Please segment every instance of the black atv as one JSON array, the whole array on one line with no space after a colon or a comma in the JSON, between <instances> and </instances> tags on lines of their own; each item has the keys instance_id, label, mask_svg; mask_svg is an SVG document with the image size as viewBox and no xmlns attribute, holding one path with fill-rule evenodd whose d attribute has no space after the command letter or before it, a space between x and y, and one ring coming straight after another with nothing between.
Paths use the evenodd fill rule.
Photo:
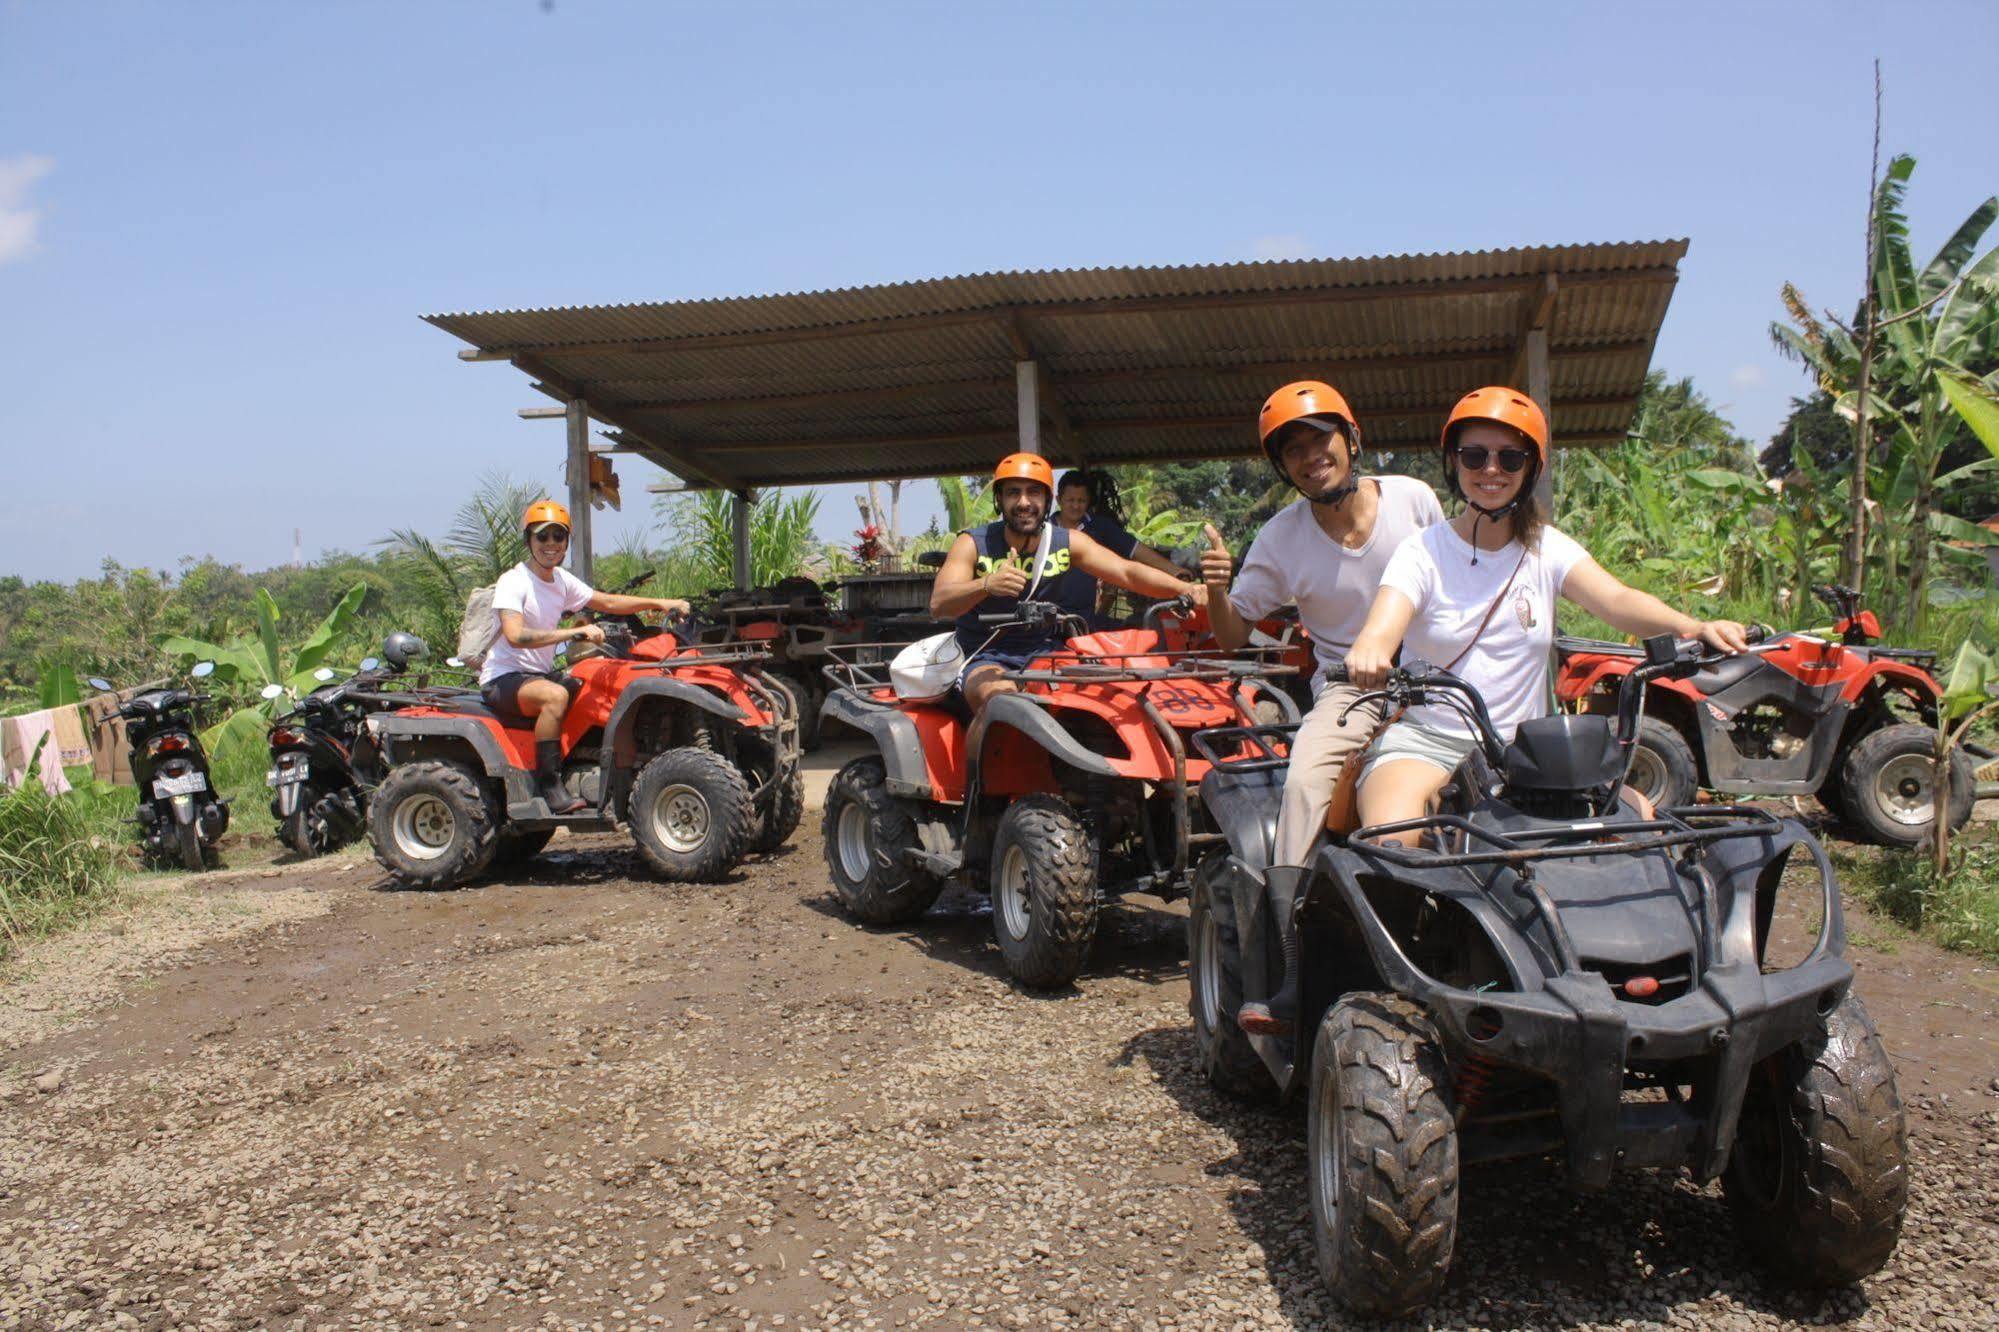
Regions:
<instances>
[{"instance_id":1,"label":"black atv","mask_svg":"<svg viewBox=\"0 0 1999 1332\"><path fill-rule=\"evenodd\" d=\"M1301 993L1299 1039L1245 1035L1235 1020L1244 995L1269 993L1283 966L1260 880L1271 850L1290 727L1217 728L1194 741L1216 759L1201 797L1229 839L1197 873L1189 923L1194 1038L1208 1080L1231 1093L1307 1096L1310 1197L1318 1262L1327 1286L1357 1312L1392 1316L1420 1308L1440 1290L1454 1250L1462 1165L1561 1153L1575 1187L1602 1190L1619 1168L1687 1169L1701 1183L1719 1176L1745 1242L1788 1278L1810 1285L1848 1285L1880 1269L1896 1246L1907 1199L1906 1135L1893 1068L1851 984L1839 896L1825 851L1801 824L1748 805L1681 806L1643 817L1621 801L1647 680L1691 674L1714 660L1662 636L1625 682L1617 715L1558 715L1523 723L1512 745L1502 744L1476 691L1451 674L1412 662L1370 698L1454 707L1481 739L1433 816L1361 830L1316 854L1298 900ZM1817 870L1818 937L1800 962L1779 968L1766 960L1778 894L1790 860Z\"/></svg>"}]
</instances>

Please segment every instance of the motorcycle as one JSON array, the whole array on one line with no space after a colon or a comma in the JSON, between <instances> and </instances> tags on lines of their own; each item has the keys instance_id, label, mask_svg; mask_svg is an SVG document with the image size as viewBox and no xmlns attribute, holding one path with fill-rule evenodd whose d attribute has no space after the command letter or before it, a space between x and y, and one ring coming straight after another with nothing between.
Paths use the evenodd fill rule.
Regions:
<instances>
[{"instance_id":1,"label":"motorcycle","mask_svg":"<svg viewBox=\"0 0 1999 1332\"><path fill-rule=\"evenodd\" d=\"M427 644L413 635L397 631L384 640L382 658L371 656L362 661L357 672L341 680L333 669L322 667L313 674L321 684L273 722L268 736L272 762L265 780L274 793L270 808L284 844L302 859L324 854L363 836L369 797L383 776L379 754L364 725L369 715L398 706L380 691L398 688L411 663L427 654ZM285 686L273 683L261 692L268 701L285 696ZM418 678L416 688L426 688L428 678Z\"/></svg>"},{"instance_id":2,"label":"motorcycle","mask_svg":"<svg viewBox=\"0 0 1999 1332\"><path fill-rule=\"evenodd\" d=\"M1933 651L1880 646L1881 626L1853 589L1827 583L1812 590L1836 615L1829 633L1764 633L1749 653L1724 659L1684 679L1661 680L1648 692L1628 783L1663 808L1691 803L1701 787L1754 796L1815 795L1835 818L1871 842L1909 848L1928 840L1935 820L1934 729L1942 694ZM1579 712L1612 712L1622 679L1643 664L1642 647L1562 636L1556 643L1561 663L1554 690L1563 707ZM1978 787L1972 758L1991 755L1968 746L1953 753L1948 813L1953 829L1968 820Z\"/></svg>"},{"instance_id":3,"label":"motorcycle","mask_svg":"<svg viewBox=\"0 0 1999 1332\"><path fill-rule=\"evenodd\" d=\"M147 688L120 704L117 714L127 722L132 773L141 797L135 817L148 858L158 863L177 861L191 872L204 869L206 850L218 841L229 825L229 802L214 792L208 759L196 730L196 711L211 696L176 687ZM214 672L214 662L198 662L189 674L198 681ZM102 694L114 692L111 683L93 676L87 682Z\"/></svg>"}]
</instances>

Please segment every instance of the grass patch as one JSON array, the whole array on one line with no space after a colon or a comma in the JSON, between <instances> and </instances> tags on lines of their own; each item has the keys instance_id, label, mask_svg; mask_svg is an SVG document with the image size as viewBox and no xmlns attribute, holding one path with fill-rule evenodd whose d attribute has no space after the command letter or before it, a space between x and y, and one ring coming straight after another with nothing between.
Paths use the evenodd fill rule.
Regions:
<instances>
[{"instance_id":1,"label":"grass patch","mask_svg":"<svg viewBox=\"0 0 1999 1332\"><path fill-rule=\"evenodd\" d=\"M1846 891L1893 922L1942 947L1999 961L1999 840L1988 833L1974 837L1961 834L1955 841L1951 867L1940 876L1932 868L1929 853L1862 851L1837 848L1832 853Z\"/></svg>"},{"instance_id":2,"label":"grass patch","mask_svg":"<svg viewBox=\"0 0 1999 1332\"><path fill-rule=\"evenodd\" d=\"M119 821L134 802L131 793L91 782L88 768L72 769L77 788L64 796L51 795L35 780L0 792L0 957L6 957L23 940L71 924L113 899L128 864L128 834Z\"/></svg>"}]
</instances>

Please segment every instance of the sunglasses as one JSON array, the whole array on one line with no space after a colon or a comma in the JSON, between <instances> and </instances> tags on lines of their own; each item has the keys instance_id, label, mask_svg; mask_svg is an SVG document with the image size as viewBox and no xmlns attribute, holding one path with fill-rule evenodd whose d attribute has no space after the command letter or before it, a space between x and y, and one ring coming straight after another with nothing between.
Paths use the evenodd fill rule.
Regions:
<instances>
[{"instance_id":1,"label":"sunglasses","mask_svg":"<svg viewBox=\"0 0 1999 1332\"><path fill-rule=\"evenodd\" d=\"M552 544L559 544L566 543L571 535L567 529L556 527L540 529L532 534L532 539L537 542Z\"/></svg>"},{"instance_id":2,"label":"sunglasses","mask_svg":"<svg viewBox=\"0 0 1999 1332\"><path fill-rule=\"evenodd\" d=\"M1482 446L1464 446L1455 450L1460 463L1469 470L1481 471L1486 468L1493 455L1494 451ZM1523 470L1531 455L1525 450L1510 448L1497 449L1498 462L1503 471L1510 474L1517 474Z\"/></svg>"}]
</instances>

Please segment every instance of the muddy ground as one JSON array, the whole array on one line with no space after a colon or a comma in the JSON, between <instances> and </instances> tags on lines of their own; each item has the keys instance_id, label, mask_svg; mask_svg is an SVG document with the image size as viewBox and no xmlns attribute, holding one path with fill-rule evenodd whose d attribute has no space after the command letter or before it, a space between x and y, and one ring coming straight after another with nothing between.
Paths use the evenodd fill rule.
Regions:
<instances>
[{"instance_id":1,"label":"muddy ground","mask_svg":"<svg viewBox=\"0 0 1999 1332\"><path fill-rule=\"evenodd\" d=\"M1192 1065L1180 910L1141 898L1117 910L1076 990L1040 998L1005 982L981 900L955 892L914 929L866 932L841 916L824 878L815 815L791 848L715 887L658 885L615 838L563 839L522 878L445 894L398 891L362 858L182 878L71 937L39 946L0 993L0 1325L31 1327L1155 1327L1344 1326L1321 1291L1308 1247L1301 1110L1243 1106L1208 1091ZM1896 1260L1861 1289L1823 1297L1767 1283L1737 1249L1719 1191L1643 1174L1581 1199L1543 1162L1468 1171L1458 1256L1435 1326L1999 1326L1999 973L1857 917L1859 987L1900 1069L1915 1155L1913 1206Z\"/></svg>"}]
</instances>

